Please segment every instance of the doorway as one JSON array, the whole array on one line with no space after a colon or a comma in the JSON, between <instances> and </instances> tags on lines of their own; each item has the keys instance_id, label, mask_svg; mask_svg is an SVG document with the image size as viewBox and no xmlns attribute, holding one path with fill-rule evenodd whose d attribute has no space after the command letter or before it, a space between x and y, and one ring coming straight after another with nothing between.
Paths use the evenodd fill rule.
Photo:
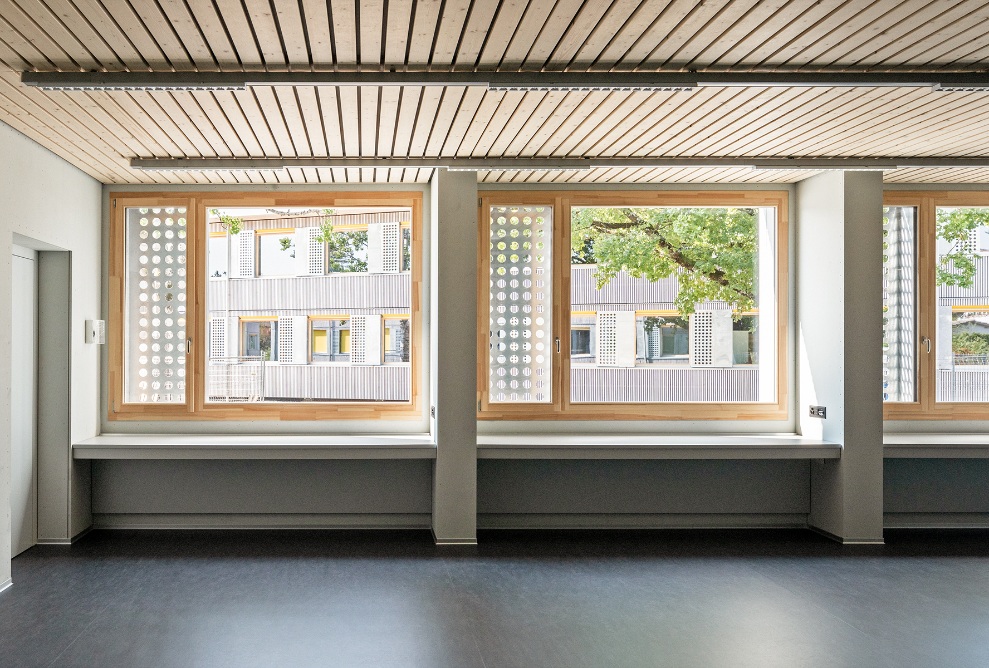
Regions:
<instances>
[{"instance_id":1,"label":"doorway","mask_svg":"<svg viewBox=\"0 0 989 668\"><path fill-rule=\"evenodd\" d=\"M38 441L37 436L38 322L38 259L36 251L16 245L12 246L11 374L11 525L12 557L37 544L38 538Z\"/></svg>"}]
</instances>

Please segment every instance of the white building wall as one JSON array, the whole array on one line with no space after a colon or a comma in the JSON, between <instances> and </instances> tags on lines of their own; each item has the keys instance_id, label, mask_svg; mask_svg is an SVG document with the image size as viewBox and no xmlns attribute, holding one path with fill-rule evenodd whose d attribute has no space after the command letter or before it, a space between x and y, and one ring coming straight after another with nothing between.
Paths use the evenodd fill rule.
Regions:
<instances>
[{"instance_id":1,"label":"white building wall","mask_svg":"<svg viewBox=\"0 0 989 668\"><path fill-rule=\"evenodd\" d=\"M44 410L45 402L68 403L69 410L47 413L45 428L39 435L39 479L41 503L39 510L39 538L49 540L66 540L89 525L88 466L73 465L70 455L70 442L97 434L99 423L100 346L84 343L84 319L101 318L101 184L8 126L0 123L0 246L0 321L9 322L11 309L11 243L42 250L40 262L47 263L68 280L54 286L50 281L42 296L69 300L67 332L42 332L42 336L63 336L69 343L69 367L48 372L44 358L39 361L50 389L60 375L63 386L40 397L39 409ZM10 444L8 438L0 438L0 588L10 577ZM0 354L0 387L3 394L0 412L0 434L10 433L10 358ZM0 326L0 350L10 350L11 329ZM59 250L68 251L72 256L50 252ZM43 322L45 307L41 306Z\"/></svg>"}]
</instances>

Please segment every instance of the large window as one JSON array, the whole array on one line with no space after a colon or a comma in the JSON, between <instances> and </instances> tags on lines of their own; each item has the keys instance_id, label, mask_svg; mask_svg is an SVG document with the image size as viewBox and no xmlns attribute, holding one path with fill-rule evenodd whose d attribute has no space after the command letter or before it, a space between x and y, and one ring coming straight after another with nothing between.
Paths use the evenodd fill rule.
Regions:
<instances>
[{"instance_id":1,"label":"large window","mask_svg":"<svg viewBox=\"0 0 989 668\"><path fill-rule=\"evenodd\" d=\"M638 419L780 419L786 416L782 336L785 319L786 275L779 258L786 258L786 194L777 192L643 193L528 193L486 193L481 200L481 256L479 356L482 363L479 385L481 418L584 419L619 417Z\"/></svg>"},{"instance_id":2,"label":"large window","mask_svg":"<svg viewBox=\"0 0 989 668\"><path fill-rule=\"evenodd\" d=\"M984 419L989 402L989 195L982 193L931 192L923 193L887 193L883 222L884 303L883 392L886 419Z\"/></svg>"},{"instance_id":3,"label":"large window","mask_svg":"<svg viewBox=\"0 0 989 668\"><path fill-rule=\"evenodd\" d=\"M419 245L421 237L421 196L414 192L373 195L337 194L293 196L223 195L210 194L157 198L136 194L111 195L115 212L111 234L111 313L121 314L117 321L111 315L111 419L196 418L299 419L393 417L421 417L417 400L421 273Z\"/></svg>"}]
</instances>

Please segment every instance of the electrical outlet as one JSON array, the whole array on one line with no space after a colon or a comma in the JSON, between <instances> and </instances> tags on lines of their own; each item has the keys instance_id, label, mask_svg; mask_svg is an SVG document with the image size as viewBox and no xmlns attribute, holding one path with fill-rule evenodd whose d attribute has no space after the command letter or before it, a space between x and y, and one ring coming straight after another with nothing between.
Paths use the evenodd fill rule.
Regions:
<instances>
[{"instance_id":1,"label":"electrical outlet","mask_svg":"<svg viewBox=\"0 0 989 668\"><path fill-rule=\"evenodd\" d=\"M813 406L813 405L809 407L809 416L824 419L826 419L826 407L822 406Z\"/></svg>"}]
</instances>

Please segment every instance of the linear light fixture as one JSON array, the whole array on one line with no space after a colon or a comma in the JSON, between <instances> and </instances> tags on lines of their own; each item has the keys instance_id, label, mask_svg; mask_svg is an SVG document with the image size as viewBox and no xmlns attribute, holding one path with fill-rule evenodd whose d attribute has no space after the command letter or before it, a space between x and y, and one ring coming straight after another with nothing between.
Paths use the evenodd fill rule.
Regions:
<instances>
[{"instance_id":1,"label":"linear light fixture","mask_svg":"<svg viewBox=\"0 0 989 668\"><path fill-rule=\"evenodd\" d=\"M504 72L159 72L26 72L21 75L23 85L50 90L240 90L255 86L476 86L498 91L512 90L531 91L611 90L634 91L682 91L700 87L757 86L762 87L926 87L944 91L989 91L989 73L983 71L954 73L930 71L908 73L892 72L859 73L851 72Z\"/></svg>"},{"instance_id":2,"label":"linear light fixture","mask_svg":"<svg viewBox=\"0 0 989 668\"><path fill-rule=\"evenodd\" d=\"M195 158L131 159L131 168L147 171L276 171L292 168L396 169L431 169L442 168L458 171L584 171L592 169L728 168L745 168L765 170L853 171L868 170L887 170L907 168L989 168L989 156L976 158L912 157L839 158L829 157L773 158L712 156L708 157L625 157L581 158L477 158L439 157L415 158Z\"/></svg>"}]
</instances>

